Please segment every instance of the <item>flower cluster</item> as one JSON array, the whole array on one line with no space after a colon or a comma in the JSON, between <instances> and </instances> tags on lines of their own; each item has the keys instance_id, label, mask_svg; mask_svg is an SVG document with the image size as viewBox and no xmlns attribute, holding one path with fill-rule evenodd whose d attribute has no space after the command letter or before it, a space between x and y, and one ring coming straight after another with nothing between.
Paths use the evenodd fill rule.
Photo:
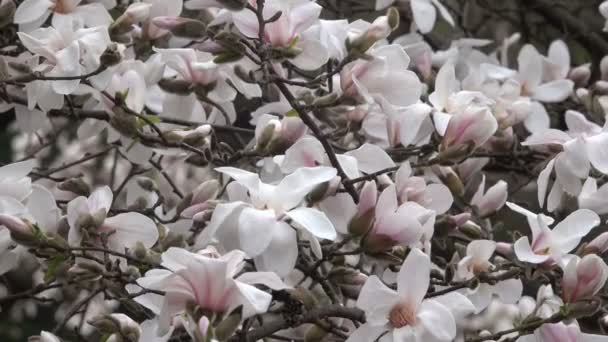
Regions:
<instances>
[{"instance_id":1,"label":"flower cluster","mask_svg":"<svg viewBox=\"0 0 608 342\"><path fill-rule=\"evenodd\" d=\"M545 0L507 10L443 0L336 1L332 0L0 0L0 107L11 122L11 162L0 164L0 311L13 322L33 319L52 304L55 325L29 341L275 341L419 342L480 341L608 341L607 279L608 232L602 232L608 209L608 42L600 32L589 31L568 11ZM526 23L527 10L574 34L541 39L531 31L483 34L469 30L476 11ZM607 1L592 13L608 18ZM454 32L448 40L436 42L445 32ZM591 45L588 56L578 51Z\"/></svg>"}]
</instances>

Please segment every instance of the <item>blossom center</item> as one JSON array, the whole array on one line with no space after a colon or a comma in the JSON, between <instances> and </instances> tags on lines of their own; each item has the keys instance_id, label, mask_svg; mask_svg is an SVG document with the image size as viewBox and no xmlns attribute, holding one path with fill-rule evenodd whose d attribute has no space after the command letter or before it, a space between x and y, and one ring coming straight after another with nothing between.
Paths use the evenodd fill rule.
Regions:
<instances>
[{"instance_id":1,"label":"blossom center","mask_svg":"<svg viewBox=\"0 0 608 342\"><path fill-rule=\"evenodd\" d=\"M401 328L407 326L413 326L416 322L416 318L415 313L411 306L410 306L405 303L401 303L394 306L391 310L389 314L389 321L392 327L397 328Z\"/></svg>"}]
</instances>

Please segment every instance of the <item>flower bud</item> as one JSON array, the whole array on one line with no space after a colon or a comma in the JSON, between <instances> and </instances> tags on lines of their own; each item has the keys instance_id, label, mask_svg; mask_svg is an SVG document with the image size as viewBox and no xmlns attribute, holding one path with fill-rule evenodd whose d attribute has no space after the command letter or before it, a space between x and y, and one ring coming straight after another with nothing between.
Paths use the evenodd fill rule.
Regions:
<instances>
[{"instance_id":1,"label":"flower bud","mask_svg":"<svg viewBox=\"0 0 608 342\"><path fill-rule=\"evenodd\" d=\"M602 81L597 81L594 86L595 93L599 94L600 95L608 95L608 81L600 80Z\"/></svg>"},{"instance_id":2,"label":"flower bud","mask_svg":"<svg viewBox=\"0 0 608 342\"><path fill-rule=\"evenodd\" d=\"M106 48L100 57L100 68L107 68L118 64L122 60L122 56L120 52L116 43L112 43Z\"/></svg>"},{"instance_id":3,"label":"flower bud","mask_svg":"<svg viewBox=\"0 0 608 342\"><path fill-rule=\"evenodd\" d=\"M71 192L78 195L83 196L89 196L90 192L90 188L88 184L85 183L83 179L81 177L77 178L72 178L65 181L61 183L57 186L59 190Z\"/></svg>"},{"instance_id":4,"label":"flower bud","mask_svg":"<svg viewBox=\"0 0 608 342\"><path fill-rule=\"evenodd\" d=\"M146 191L151 192L155 192L159 189L155 181L148 177L139 177L136 182L140 187Z\"/></svg>"},{"instance_id":5,"label":"flower bud","mask_svg":"<svg viewBox=\"0 0 608 342\"><path fill-rule=\"evenodd\" d=\"M256 150L261 151L266 150L271 141L274 137L280 133L281 129L281 122L277 119L272 119L266 123L266 126L261 130L261 134L257 137Z\"/></svg>"},{"instance_id":6,"label":"flower bud","mask_svg":"<svg viewBox=\"0 0 608 342\"><path fill-rule=\"evenodd\" d=\"M114 115L112 115L109 124L115 129L124 136L129 137L133 137L137 135L138 131L137 121L136 117L127 113L122 107L118 106L114 106L112 109Z\"/></svg>"},{"instance_id":7,"label":"flower bud","mask_svg":"<svg viewBox=\"0 0 608 342\"><path fill-rule=\"evenodd\" d=\"M368 29L362 34L351 40L347 40L347 47L350 52L357 54L363 54L377 42L388 37L399 25L400 17L398 10L393 7L388 9L386 16L381 16L375 19Z\"/></svg>"},{"instance_id":8,"label":"flower bud","mask_svg":"<svg viewBox=\"0 0 608 342\"><path fill-rule=\"evenodd\" d=\"M360 200L357 206L357 211L350 223L348 229L351 234L355 236L363 236L370 228L374 219L375 208L378 194L375 181L367 181L362 188L360 195Z\"/></svg>"},{"instance_id":9,"label":"flower bud","mask_svg":"<svg viewBox=\"0 0 608 342\"><path fill-rule=\"evenodd\" d=\"M570 79L575 83L575 87L578 88L587 86L591 76L591 70L590 65L591 64L587 63L574 68L570 70L568 77Z\"/></svg>"},{"instance_id":10,"label":"flower bud","mask_svg":"<svg viewBox=\"0 0 608 342\"><path fill-rule=\"evenodd\" d=\"M464 235L473 239L480 239L482 236L482 232L480 227L471 221L468 221L468 222L458 228Z\"/></svg>"},{"instance_id":11,"label":"flower bud","mask_svg":"<svg viewBox=\"0 0 608 342\"><path fill-rule=\"evenodd\" d=\"M183 96L191 94L193 90L193 86L191 82L186 80L176 79L162 78L158 83L159 87L163 90L169 93L179 95L183 95Z\"/></svg>"},{"instance_id":12,"label":"flower bud","mask_svg":"<svg viewBox=\"0 0 608 342\"><path fill-rule=\"evenodd\" d=\"M110 334L108 341L137 342L141 336L142 330L138 323L124 314L117 313L95 318L88 322L102 333Z\"/></svg>"},{"instance_id":13,"label":"flower bud","mask_svg":"<svg viewBox=\"0 0 608 342\"><path fill-rule=\"evenodd\" d=\"M152 19L152 23L160 28L169 30L175 36L184 38L195 39L203 38L206 33L206 25L201 21L193 19L182 17L160 16Z\"/></svg>"},{"instance_id":14,"label":"flower bud","mask_svg":"<svg viewBox=\"0 0 608 342\"><path fill-rule=\"evenodd\" d=\"M0 214L0 226L4 226L10 231L10 235L12 239L16 242L21 244L28 245L36 241L35 233L33 225L25 220L15 216L6 214Z\"/></svg>"},{"instance_id":15,"label":"flower bud","mask_svg":"<svg viewBox=\"0 0 608 342\"><path fill-rule=\"evenodd\" d=\"M601 258L594 254L589 254L580 259L577 256L572 258L565 268L562 280L562 288L563 290L562 297L565 302L572 303L582 299L587 299L592 297L600 291L608 278L608 266Z\"/></svg>"},{"instance_id":16,"label":"flower bud","mask_svg":"<svg viewBox=\"0 0 608 342\"><path fill-rule=\"evenodd\" d=\"M151 4L140 2L136 3L132 3L125 11L125 12L112 23L109 28L109 32L111 36L119 36L127 33L133 30L135 24L142 22L147 19L150 15Z\"/></svg>"},{"instance_id":17,"label":"flower bud","mask_svg":"<svg viewBox=\"0 0 608 342\"><path fill-rule=\"evenodd\" d=\"M508 195L506 182L502 180L499 181L484 194L485 180L485 176L484 176L477 191L471 200L471 204L476 207L478 215L483 218L493 214L503 207L506 202Z\"/></svg>"},{"instance_id":18,"label":"flower bud","mask_svg":"<svg viewBox=\"0 0 608 342\"><path fill-rule=\"evenodd\" d=\"M499 253L503 254L508 255L513 252L513 246L511 243L501 242L497 242L496 245L496 252Z\"/></svg>"},{"instance_id":19,"label":"flower bud","mask_svg":"<svg viewBox=\"0 0 608 342\"><path fill-rule=\"evenodd\" d=\"M16 5L14 1L12 0L1 0L0 3L0 28L2 28L12 23L13 17L16 11Z\"/></svg>"},{"instance_id":20,"label":"flower bud","mask_svg":"<svg viewBox=\"0 0 608 342\"><path fill-rule=\"evenodd\" d=\"M304 338L304 342L320 342L325 340L325 338L328 334L327 330L317 325L312 325L306 332Z\"/></svg>"}]
</instances>

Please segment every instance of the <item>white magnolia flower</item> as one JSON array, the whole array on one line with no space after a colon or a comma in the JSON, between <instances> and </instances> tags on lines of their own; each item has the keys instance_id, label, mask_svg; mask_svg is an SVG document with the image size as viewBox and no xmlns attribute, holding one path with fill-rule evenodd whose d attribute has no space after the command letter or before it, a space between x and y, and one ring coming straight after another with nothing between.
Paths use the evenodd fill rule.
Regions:
<instances>
[{"instance_id":1,"label":"white magnolia flower","mask_svg":"<svg viewBox=\"0 0 608 342\"><path fill-rule=\"evenodd\" d=\"M465 311L470 304L462 295L455 293L435 299L425 299L430 280L430 273L431 265L429 257L418 249L412 249L401 267L397 279L397 291L388 287L376 276L369 277L362 289L356 305L365 311L367 322L359 327L347 340L347 342L366 342L373 341L382 336L382 341L406 342L425 341L452 341L456 336L457 331L455 318L451 310L452 305L461 305L460 310ZM447 307L444 303L451 303Z\"/></svg>"},{"instance_id":2,"label":"white magnolia flower","mask_svg":"<svg viewBox=\"0 0 608 342\"><path fill-rule=\"evenodd\" d=\"M71 25L74 21L80 26L87 26L89 27L102 26L108 27L112 22L112 18L108 11L116 5L115 1L109 6L103 6L111 2L105 1L89 2L81 4L82 0L25 0L20 5L15 13L14 22L21 25L25 31L30 31L39 27L52 15L52 22L53 26L63 25L67 23Z\"/></svg>"},{"instance_id":3,"label":"white magnolia flower","mask_svg":"<svg viewBox=\"0 0 608 342\"><path fill-rule=\"evenodd\" d=\"M521 298L523 287L521 280L517 279L510 279L500 281L492 285L485 283L481 283L474 289L462 291L475 306L477 314L485 309L491 302L493 296L496 295L500 298L502 303L509 304L514 304ZM460 281L469 280L482 273L492 272L494 265L489 261L496 248L496 242L489 240L474 240L467 247L466 255L458 264L455 279Z\"/></svg>"},{"instance_id":4,"label":"white magnolia flower","mask_svg":"<svg viewBox=\"0 0 608 342\"><path fill-rule=\"evenodd\" d=\"M63 107L63 95L72 94L77 88L81 81L77 76L84 75L94 71L100 66L100 57L111 42L106 27L81 28L75 30L71 24L67 23L51 27L41 28L29 33L19 32L19 37L24 46L31 52L36 55L44 58L44 62L35 67L34 71L42 72L45 76L56 77L73 77L75 79L47 81L40 80L28 83L27 87L28 97L28 108L33 109L37 103L43 110L56 109Z\"/></svg>"},{"instance_id":5,"label":"white magnolia flower","mask_svg":"<svg viewBox=\"0 0 608 342\"><path fill-rule=\"evenodd\" d=\"M111 217L107 217L112 205L113 197L112 190L106 186L97 189L87 198L83 196L77 197L68 203L67 212L67 217L70 228L68 235L68 243L73 246L79 246L85 234L93 239L88 241L100 243L101 234L106 234L108 248L122 253L126 248L133 248L139 241L147 248L152 247L158 239L159 235L156 225L150 218L139 213L131 212L119 214Z\"/></svg>"},{"instance_id":6,"label":"white magnolia flower","mask_svg":"<svg viewBox=\"0 0 608 342\"><path fill-rule=\"evenodd\" d=\"M329 167L304 167L287 176L276 185L263 183L257 174L232 167L222 167L215 170L233 178L236 182L227 186L231 202L217 205L211 220L199 238L198 244L203 246L217 239L226 250L241 249L254 259L259 270L273 271L282 276L286 276L294 268L298 256L297 231L285 220L289 219L296 228L300 228L319 239L334 240L337 235L332 223L323 212L315 208L300 207L306 196L318 186L331 180L336 176L336 169ZM316 239L312 237L311 242L315 243Z\"/></svg>"}]
</instances>

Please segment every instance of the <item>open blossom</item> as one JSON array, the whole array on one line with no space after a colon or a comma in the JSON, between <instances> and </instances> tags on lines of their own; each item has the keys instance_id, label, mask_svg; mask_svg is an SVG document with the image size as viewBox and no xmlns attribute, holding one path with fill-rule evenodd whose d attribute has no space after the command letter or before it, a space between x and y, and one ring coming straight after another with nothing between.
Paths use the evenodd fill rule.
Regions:
<instances>
[{"instance_id":1,"label":"open blossom","mask_svg":"<svg viewBox=\"0 0 608 342\"><path fill-rule=\"evenodd\" d=\"M100 65L100 57L110 43L108 32L106 27L81 28L74 30L71 24L67 23L57 26L38 29L29 33L19 32L19 37L24 46L34 54L44 58L44 62L35 67L35 70L43 73L47 76L58 77L74 77L76 79L48 81L35 81L28 84L28 107L33 109L37 103L44 109L55 109L63 107L63 96L74 92L80 83L80 79L75 77L95 71Z\"/></svg>"},{"instance_id":2,"label":"open blossom","mask_svg":"<svg viewBox=\"0 0 608 342\"><path fill-rule=\"evenodd\" d=\"M600 223L599 216L590 210L584 209L580 209L575 211L569 215L552 229L547 226L554 222L553 219L542 214L535 214L513 203L507 202L507 206L514 211L526 216L532 235L531 243L528 237L522 237L514 243L514 249L518 260L535 264L546 263L563 263L563 259L567 254L578 246L582 238L586 236L590 231Z\"/></svg>"},{"instance_id":3,"label":"open blossom","mask_svg":"<svg viewBox=\"0 0 608 342\"><path fill-rule=\"evenodd\" d=\"M402 266L397 277L397 291L388 287L376 276L369 277L362 289L356 305L366 313L367 322L361 326L348 338L346 342L365 342L372 341L384 334L383 340L398 342L431 341L452 341L456 335L456 324L452 311L442 303L451 300L453 304L462 303L466 306L468 301L463 302L459 294L453 293L440 302L434 299L425 299L430 279L430 269L431 265L429 257L417 249L412 249Z\"/></svg>"},{"instance_id":4,"label":"open blossom","mask_svg":"<svg viewBox=\"0 0 608 342\"><path fill-rule=\"evenodd\" d=\"M322 9L320 5L308 0L270 0L265 1L263 15L265 19L269 19L281 12L280 18L266 24L263 39L274 48L282 49L285 54L289 56L289 60L296 66L304 70L315 70L328 61L328 52L321 42L301 34L317 22ZM236 27L247 37L259 37L259 23L255 13L248 10L242 10L232 14L232 18ZM257 7L255 1L252 6Z\"/></svg>"},{"instance_id":5,"label":"open blossom","mask_svg":"<svg viewBox=\"0 0 608 342\"><path fill-rule=\"evenodd\" d=\"M83 196L77 197L68 203L67 217L70 228L68 238L69 245L78 246L81 242L85 234L92 237L97 241L101 241L103 234L107 235L107 244L110 249L123 252L125 248L133 248L139 241L147 248L152 247L158 239L158 233L155 222L140 213L131 212L119 214L111 217L107 217L112 205L113 197L112 190L106 186L97 189L87 198Z\"/></svg>"},{"instance_id":6,"label":"open blossom","mask_svg":"<svg viewBox=\"0 0 608 342\"><path fill-rule=\"evenodd\" d=\"M392 105L405 106L413 104L418 101L422 91L422 86L417 76L412 71L408 70L410 59L399 45L392 44L376 48L368 52L374 58L370 60L358 60L347 65L340 74L340 84L343 94L360 102L372 103L385 100Z\"/></svg>"},{"instance_id":7,"label":"open blossom","mask_svg":"<svg viewBox=\"0 0 608 342\"><path fill-rule=\"evenodd\" d=\"M608 266L601 258L594 254L589 254L581 258L574 256L569 261L564 270L564 275L562 281L562 287L563 291L562 296L565 302L572 303L582 299L588 299L592 297L602 289L608 278Z\"/></svg>"},{"instance_id":8,"label":"open blossom","mask_svg":"<svg viewBox=\"0 0 608 342\"><path fill-rule=\"evenodd\" d=\"M397 200L396 185L389 185L380 195L376 204L375 215L375 220L373 225L363 241L364 248L370 252L380 252L388 249L398 244L407 245L411 245L417 242L421 239L424 232L424 228L423 224L430 219L434 219L434 213L425 209L413 202L409 202L399 206Z\"/></svg>"},{"instance_id":9,"label":"open blossom","mask_svg":"<svg viewBox=\"0 0 608 342\"><path fill-rule=\"evenodd\" d=\"M503 303L508 304L516 303L522 295L523 287L521 280L517 279L508 279L499 281L495 284L480 283L475 289L469 289L462 291L475 306L476 312L480 312L490 305L493 296L497 295ZM455 279L463 281L472 279L480 274L492 272L494 267L490 260L496 248L496 242L488 240L475 240L468 244L465 257L458 262Z\"/></svg>"},{"instance_id":10,"label":"open blossom","mask_svg":"<svg viewBox=\"0 0 608 342\"><path fill-rule=\"evenodd\" d=\"M101 1L81 4L82 0L25 0L19 6L15 14L14 22L26 27L31 30L40 27L52 14L52 23L54 26L66 23L77 22L81 25L90 27L101 26L109 26L112 21L112 18L107 9Z\"/></svg>"},{"instance_id":11,"label":"open blossom","mask_svg":"<svg viewBox=\"0 0 608 342\"><path fill-rule=\"evenodd\" d=\"M215 170L233 178L236 182L228 186L228 192L232 202L217 205L210 222L199 238L199 244L205 244L217 239L229 250L239 248L246 252L249 257L253 258L257 267L262 270L273 271L282 276L287 275L294 267L298 253L297 240L297 231L285 220L290 219L295 226L314 236L312 240L321 239L334 240L337 236L334 226L325 214L316 208L300 207L306 196L318 186L331 180L336 176L336 171L333 167L317 167L301 168L287 176L276 185L269 184L262 182L257 174L232 167L222 167Z\"/></svg>"},{"instance_id":12,"label":"open blossom","mask_svg":"<svg viewBox=\"0 0 608 342\"><path fill-rule=\"evenodd\" d=\"M436 214L443 214L452 206L453 200L453 196L448 187L443 184L437 183L431 183L427 184L426 180L422 177L412 175L413 171L409 162L403 162L395 176L395 184L399 203L404 203L410 201L415 202L428 209L434 210Z\"/></svg>"},{"instance_id":13,"label":"open blossom","mask_svg":"<svg viewBox=\"0 0 608 342\"><path fill-rule=\"evenodd\" d=\"M212 250L204 250L197 253L192 253L180 248L171 248L162 254L162 265L165 269L154 269L147 272L145 276L137 280L139 286L165 292L164 296L152 293L137 297L135 300L159 316L158 335L164 335L169 329L175 316L186 311L192 303L208 314L225 315L229 314L238 307L242 306L242 315L243 319L266 311L272 299L272 295L256 288L254 284L261 284L275 290L280 290L287 287L275 274L268 272L247 272L239 274L245 265L245 254L240 251L234 251L221 256ZM132 292L139 291L138 286L131 285L127 289Z\"/></svg>"}]
</instances>

